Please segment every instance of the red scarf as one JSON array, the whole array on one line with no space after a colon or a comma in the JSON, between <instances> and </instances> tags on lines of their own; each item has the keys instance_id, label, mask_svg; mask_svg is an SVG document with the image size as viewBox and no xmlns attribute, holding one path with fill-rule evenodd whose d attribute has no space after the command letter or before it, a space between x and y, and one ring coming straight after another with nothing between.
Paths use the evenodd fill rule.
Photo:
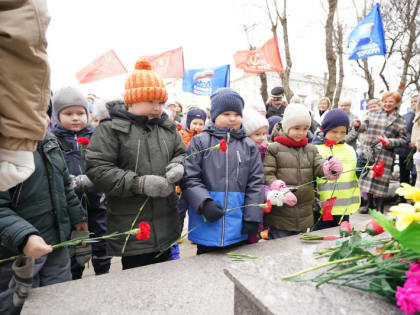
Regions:
<instances>
[{"instance_id":1,"label":"red scarf","mask_svg":"<svg viewBox=\"0 0 420 315\"><path fill-rule=\"evenodd\" d=\"M287 146L290 147L302 147L308 144L308 138L305 137L305 138L298 142L291 139L287 137L282 136L278 136L274 138L274 141Z\"/></svg>"}]
</instances>

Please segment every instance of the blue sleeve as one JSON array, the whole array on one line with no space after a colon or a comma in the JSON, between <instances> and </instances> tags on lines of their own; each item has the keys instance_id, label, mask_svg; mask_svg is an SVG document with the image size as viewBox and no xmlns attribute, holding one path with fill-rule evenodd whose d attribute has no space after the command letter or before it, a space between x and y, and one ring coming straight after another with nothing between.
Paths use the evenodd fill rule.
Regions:
<instances>
[{"instance_id":1,"label":"blue sleeve","mask_svg":"<svg viewBox=\"0 0 420 315\"><path fill-rule=\"evenodd\" d=\"M251 150L250 169L245 194L244 205L251 204L260 204L264 203L265 192L264 191L264 172L262 163L261 158L258 151L256 147ZM263 213L261 207L245 207L243 213L244 221L253 222L262 222L263 218Z\"/></svg>"},{"instance_id":2,"label":"blue sleeve","mask_svg":"<svg viewBox=\"0 0 420 315\"><path fill-rule=\"evenodd\" d=\"M205 186L203 182L202 175L202 163L203 157L201 153L199 153L185 160L185 171L183 179L180 184L182 191L183 196L189 205L198 212L200 204L207 199L211 199L208 190ZM202 150L203 149L198 136L197 136L192 139L186 155Z\"/></svg>"}]
</instances>

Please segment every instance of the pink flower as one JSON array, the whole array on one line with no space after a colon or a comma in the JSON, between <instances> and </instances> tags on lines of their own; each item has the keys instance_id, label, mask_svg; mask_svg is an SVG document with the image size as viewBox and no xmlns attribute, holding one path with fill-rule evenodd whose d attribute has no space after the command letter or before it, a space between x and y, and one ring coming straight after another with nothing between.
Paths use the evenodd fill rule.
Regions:
<instances>
[{"instance_id":1,"label":"pink flower","mask_svg":"<svg viewBox=\"0 0 420 315\"><path fill-rule=\"evenodd\" d=\"M367 223L366 228L366 233L367 233L372 236L375 236L383 233L384 231L384 229L377 223L375 219L373 219Z\"/></svg>"},{"instance_id":2,"label":"pink flower","mask_svg":"<svg viewBox=\"0 0 420 315\"><path fill-rule=\"evenodd\" d=\"M348 221L343 221L340 225L339 229L340 235L340 236L345 237L350 236L352 233L352 229Z\"/></svg>"},{"instance_id":3,"label":"pink flower","mask_svg":"<svg viewBox=\"0 0 420 315\"><path fill-rule=\"evenodd\" d=\"M411 263L409 271L406 271L407 279L403 287L398 286L395 296L397 300L397 304L405 314L413 314L420 311L420 265L417 263Z\"/></svg>"}]
</instances>

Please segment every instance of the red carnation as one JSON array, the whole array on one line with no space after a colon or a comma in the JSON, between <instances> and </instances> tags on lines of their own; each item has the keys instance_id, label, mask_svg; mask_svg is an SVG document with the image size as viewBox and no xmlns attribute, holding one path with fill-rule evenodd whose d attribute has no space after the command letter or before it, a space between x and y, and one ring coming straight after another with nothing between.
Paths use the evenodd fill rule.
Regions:
<instances>
[{"instance_id":1,"label":"red carnation","mask_svg":"<svg viewBox=\"0 0 420 315\"><path fill-rule=\"evenodd\" d=\"M267 200L266 204L263 204L261 208L263 209L263 213L269 213L271 212L272 204L271 206L271 201L269 200Z\"/></svg>"},{"instance_id":2,"label":"red carnation","mask_svg":"<svg viewBox=\"0 0 420 315\"><path fill-rule=\"evenodd\" d=\"M375 219L373 219L367 223L365 231L366 231L369 235L374 236L378 235L384 232L384 229L377 223Z\"/></svg>"},{"instance_id":3,"label":"red carnation","mask_svg":"<svg viewBox=\"0 0 420 315\"><path fill-rule=\"evenodd\" d=\"M399 89L403 89L406 85L407 84L402 84L397 88Z\"/></svg>"},{"instance_id":4,"label":"red carnation","mask_svg":"<svg viewBox=\"0 0 420 315\"><path fill-rule=\"evenodd\" d=\"M140 240L147 240L150 236L150 225L146 222L142 221L139 225L140 232L136 234L136 238Z\"/></svg>"},{"instance_id":5,"label":"red carnation","mask_svg":"<svg viewBox=\"0 0 420 315\"><path fill-rule=\"evenodd\" d=\"M340 225L339 229L340 235L340 236L345 237L350 236L352 233L352 229L348 221L343 221Z\"/></svg>"},{"instance_id":6,"label":"red carnation","mask_svg":"<svg viewBox=\"0 0 420 315\"><path fill-rule=\"evenodd\" d=\"M375 178L377 178L381 177L384 173L384 163L383 161L379 161L377 164L373 165L372 170L374 173Z\"/></svg>"},{"instance_id":7,"label":"red carnation","mask_svg":"<svg viewBox=\"0 0 420 315\"><path fill-rule=\"evenodd\" d=\"M81 138L77 138L76 140L78 144L87 146L90 142L90 140L89 139L84 137L79 137Z\"/></svg>"},{"instance_id":8,"label":"red carnation","mask_svg":"<svg viewBox=\"0 0 420 315\"><path fill-rule=\"evenodd\" d=\"M380 90L379 92L380 94L384 93L384 90Z\"/></svg>"},{"instance_id":9,"label":"red carnation","mask_svg":"<svg viewBox=\"0 0 420 315\"><path fill-rule=\"evenodd\" d=\"M391 258L395 255L391 254L383 254L382 256L381 254L382 260L383 260ZM382 253L385 251L383 250L377 250L376 253Z\"/></svg>"},{"instance_id":10,"label":"red carnation","mask_svg":"<svg viewBox=\"0 0 420 315\"><path fill-rule=\"evenodd\" d=\"M337 145L337 141L333 140L327 140L325 143L325 144L327 147L331 147L335 145Z\"/></svg>"},{"instance_id":11,"label":"red carnation","mask_svg":"<svg viewBox=\"0 0 420 315\"><path fill-rule=\"evenodd\" d=\"M382 147L385 148L388 143L387 141L381 138L378 138L376 139L382 143Z\"/></svg>"},{"instance_id":12,"label":"red carnation","mask_svg":"<svg viewBox=\"0 0 420 315\"><path fill-rule=\"evenodd\" d=\"M322 210L322 220L325 221L329 221L333 220L332 211L335 201L338 198L336 197L332 197L334 198L327 199L324 204Z\"/></svg>"},{"instance_id":13,"label":"red carnation","mask_svg":"<svg viewBox=\"0 0 420 315\"><path fill-rule=\"evenodd\" d=\"M182 130L182 125L178 123L176 124L177 126L177 130L180 131Z\"/></svg>"},{"instance_id":14,"label":"red carnation","mask_svg":"<svg viewBox=\"0 0 420 315\"><path fill-rule=\"evenodd\" d=\"M227 151L227 144L225 140L223 139L221 139L220 142L219 147L220 151L224 153L225 152Z\"/></svg>"}]
</instances>

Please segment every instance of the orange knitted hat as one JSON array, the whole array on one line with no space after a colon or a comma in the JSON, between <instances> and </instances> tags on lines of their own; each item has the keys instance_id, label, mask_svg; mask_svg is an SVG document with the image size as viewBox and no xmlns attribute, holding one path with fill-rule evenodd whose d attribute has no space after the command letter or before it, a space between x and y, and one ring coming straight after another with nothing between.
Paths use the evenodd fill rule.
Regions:
<instances>
[{"instance_id":1,"label":"orange knitted hat","mask_svg":"<svg viewBox=\"0 0 420 315\"><path fill-rule=\"evenodd\" d=\"M132 104L144 101L153 101L155 100L163 102L167 102L168 95L164 83L158 74L152 70L150 62L145 59L141 59L136 62L135 69L127 78L125 82L125 86L124 101L128 106Z\"/></svg>"}]
</instances>

